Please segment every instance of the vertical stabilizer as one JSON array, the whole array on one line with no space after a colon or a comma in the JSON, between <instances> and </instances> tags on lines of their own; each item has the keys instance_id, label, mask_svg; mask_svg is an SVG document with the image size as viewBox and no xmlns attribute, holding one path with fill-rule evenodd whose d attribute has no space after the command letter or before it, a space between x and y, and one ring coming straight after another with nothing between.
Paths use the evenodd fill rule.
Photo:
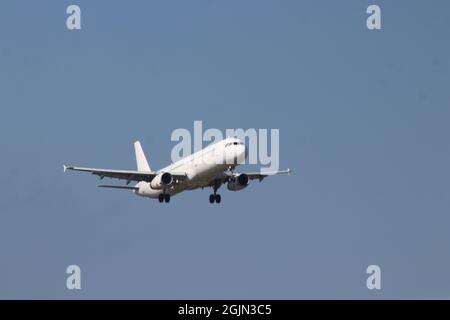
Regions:
<instances>
[{"instance_id":1,"label":"vertical stabilizer","mask_svg":"<svg viewBox=\"0 0 450 320\"><path fill-rule=\"evenodd\" d=\"M140 143L139 141L136 141L134 144L136 158L137 166L138 171L152 172L146 158Z\"/></svg>"}]
</instances>

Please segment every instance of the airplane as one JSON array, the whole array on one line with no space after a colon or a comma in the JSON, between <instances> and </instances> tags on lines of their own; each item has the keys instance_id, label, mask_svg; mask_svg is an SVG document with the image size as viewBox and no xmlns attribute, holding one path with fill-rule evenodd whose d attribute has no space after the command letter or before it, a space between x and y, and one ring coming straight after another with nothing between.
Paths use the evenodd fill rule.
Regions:
<instances>
[{"instance_id":1,"label":"airplane","mask_svg":"<svg viewBox=\"0 0 450 320\"><path fill-rule=\"evenodd\" d=\"M144 197L158 199L160 203L170 201L171 197L183 191L209 187L213 188L213 193L209 197L209 203L221 203L221 195L216 192L225 182L229 191L238 191L247 187L252 179L261 181L268 176L279 174L291 173L291 169L267 172L239 173L234 171L235 167L243 162L248 156L247 147L239 138L227 138L211 144L205 148L190 155L158 171L153 171L149 165L141 145L139 141L134 142L134 146L137 165L137 171L123 170L114 170L80 167L68 165L63 165L64 173L68 170L89 172L102 178L106 177L126 180L126 185L99 185L97 187L130 190L135 194ZM137 182L134 186L128 186L132 181Z\"/></svg>"}]
</instances>

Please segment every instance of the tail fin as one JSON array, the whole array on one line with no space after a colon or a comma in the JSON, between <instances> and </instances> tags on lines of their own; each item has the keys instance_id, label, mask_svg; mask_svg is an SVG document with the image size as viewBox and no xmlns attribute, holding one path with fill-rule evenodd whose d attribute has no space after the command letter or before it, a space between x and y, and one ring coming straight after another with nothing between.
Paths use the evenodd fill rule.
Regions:
<instances>
[{"instance_id":1,"label":"tail fin","mask_svg":"<svg viewBox=\"0 0 450 320\"><path fill-rule=\"evenodd\" d=\"M136 158L137 166L138 171L141 171L152 172L146 158L140 143L139 141L136 141L134 144Z\"/></svg>"}]
</instances>

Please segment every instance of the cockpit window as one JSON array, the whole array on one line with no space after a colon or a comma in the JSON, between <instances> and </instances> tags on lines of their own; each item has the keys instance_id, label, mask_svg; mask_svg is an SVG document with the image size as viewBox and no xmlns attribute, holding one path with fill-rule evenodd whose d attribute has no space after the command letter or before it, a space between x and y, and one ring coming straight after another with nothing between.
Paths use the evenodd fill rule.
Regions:
<instances>
[{"instance_id":1,"label":"cockpit window","mask_svg":"<svg viewBox=\"0 0 450 320\"><path fill-rule=\"evenodd\" d=\"M240 142L228 142L230 143L226 143L225 147L227 147L233 145L244 145L244 143Z\"/></svg>"}]
</instances>

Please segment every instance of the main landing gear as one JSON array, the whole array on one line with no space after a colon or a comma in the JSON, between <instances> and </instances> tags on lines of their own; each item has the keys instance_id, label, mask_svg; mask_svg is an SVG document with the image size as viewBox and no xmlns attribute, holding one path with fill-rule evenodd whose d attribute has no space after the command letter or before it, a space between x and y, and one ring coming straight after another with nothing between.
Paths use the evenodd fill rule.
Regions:
<instances>
[{"instance_id":1,"label":"main landing gear","mask_svg":"<svg viewBox=\"0 0 450 320\"><path fill-rule=\"evenodd\" d=\"M217 202L215 203L220 203L221 201L221 195L219 194L211 194L209 197L209 202L212 203Z\"/></svg>"},{"instance_id":2,"label":"main landing gear","mask_svg":"<svg viewBox=\"0 0 450 320\"><path fill-rule=\"evenodd\" d=\"M170 194L168 194L162 193L164 194L159 194L158 197L159 202L161 203L165 201L167 204L170 200Z\"/></svg>"},{"instance_id":3,"label":"main landing gear","mask_svg":"<svg viewBox=\"0 0 450 320\"><path fill-rule=\"evenodd\" d=\"M221 184L221 182L217 180L216 180L213 187L214 193L209 196L209 201L211 204L215 202L218 203L222 202L221 201L221 195L216 193L219 188Z\"/></svg>"}]
</instances>

